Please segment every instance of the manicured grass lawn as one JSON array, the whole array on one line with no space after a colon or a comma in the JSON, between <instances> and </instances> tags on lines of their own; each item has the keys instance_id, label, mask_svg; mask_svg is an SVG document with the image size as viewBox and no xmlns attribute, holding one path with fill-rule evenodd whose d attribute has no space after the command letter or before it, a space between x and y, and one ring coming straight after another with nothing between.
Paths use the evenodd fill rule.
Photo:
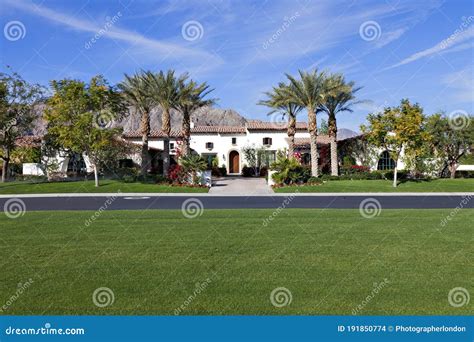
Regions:
<instances>
[{"instance_id":1,"label":"manicured grass lawn","mask_svg":"<svg viewBox=\"0 0 474 342\"><path fill-rule=\"evenodd\" d=\"M163 184L131 183L126 183L115 180L101 180L99 188L94 187L94 181L55 182L36 183L20 182L16 182L0 183L0 194L17 194L50 193L115 193L120 190L123 193L139 192L144 193L201 193L209 192L207 188L180 187Z\"/></svg>"},{"instance_id":2,"label":"manicured grass lawn","mask_svg":"<svg viewBox=\"0 0 474 342\"><path fill-rule=\"evenodd\" d=\"M393 188L392 181L386 180L343 180L327 181L321 185L291 186L273 189L276 192L294 192L297 190L300 192L474 192L474 178L468 179L436 179L429 181L408 181L400 183L397 188Z\"/></svg>"},{"instance_id":3,"label":"manicured grass lawn","mask_svg":"<svg viewBox=\"0 0 474 342\"><path fill-rule=\"evenodd\" d=\"M381 215L371 219L363 218L357 210L330 210L284 209L267 226L262 223L272 214L273 210L205 210L201 217L186 219L179 210L159 211L105 211L88 227L84 223L94 212L27 212L21 217L12 220L0 213L0 309L16 292L19 285L32 278L33 282L1 314L72 314L171 315L183 304L182 314L268 314L272 315L301 314L348 315L371 294L377 284L388 281L363 307L359 315L467 315L473 313L473 301L464 307L455 308L448 303L448 292L455 287L462 287L474 294L473 244L474 210L465 209L458 211L444 228L439 223L451 210L382 210ZM92 300L93 291L101 287L110 288L114 294L114 304L102 308L95 306ZM270 294L277 286L291 290L292 300L290 305L278 308L271 305ZM196 293L196 283L208 283Z\"/></svg>"}]
</instances>

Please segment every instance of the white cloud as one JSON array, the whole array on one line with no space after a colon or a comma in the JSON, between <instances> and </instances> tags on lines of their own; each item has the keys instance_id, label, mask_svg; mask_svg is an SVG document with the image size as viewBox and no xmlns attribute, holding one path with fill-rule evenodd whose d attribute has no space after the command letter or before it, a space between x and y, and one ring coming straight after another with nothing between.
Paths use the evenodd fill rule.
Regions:
<instances>
[{"instance_id":1,"label":"white cloud","mask_svg":"<svg viewBox=\"0 0 474 342\"><path fill-rule=\"evenodd\" d=\"M393 68L413 62L417 60L435 55L442 52L447 52L455 48L460 44L473 38L474 38L474 26L472 26L467 29L457 34L454 34L440 42L434 46L411 55L400 62L393 65L387 69Z\"/></svg>"},{"instance_id":2,"label":"white cloud","mask_svg":"<svg viewBox=\"0 0 474 342\"><path fill-rule=\"evenodd\" d=\"M95 34L101 31L102 36L126 42L132 46L146 49L162 55L166 55L172 58L181 58L185 57L192 58L201 58L210 59L217 63L223 62L215 55L199 49L193 49L181 46L177 44L167 42L149 38L138 33L119 28L115 25L105 30L101 27L90 21L76 18L43 6L40 6L18 0L5 0L5 2L12 7L41 17L53 22L55 22L79 31L88 32Z\"/></svg>"}]
</instances>

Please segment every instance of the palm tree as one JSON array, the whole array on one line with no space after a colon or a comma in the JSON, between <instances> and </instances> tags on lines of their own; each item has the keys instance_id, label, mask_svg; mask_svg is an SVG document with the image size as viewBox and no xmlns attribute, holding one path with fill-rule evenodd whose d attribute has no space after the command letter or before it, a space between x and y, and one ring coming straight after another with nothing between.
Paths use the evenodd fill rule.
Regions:
<instances>
[{"instance_id":1,"label":"palm tree","mask_svg":"<svg viewBox=\"0 0 474 342\"><path fill-rule=\"evenodd\" d=\"M264 92L268 99L263 100L258 103L260 105L264 105L271 108L269 115L273 114L277 112L281 113L283 116L287 115L288 117L287 134L289 138L289 145L288 154L289 158L293 157L294 153L294 145L296 129L296 115L304 108L291 101L287 95L288 92L287 87L289 86L282 82L280 82L277 87L273 87L272 91L268 92Z\"/></svg>"},{"instance_id":2,"label":"palm tree","mask_svg":"<svg viewBox=\"0 0 474 342\"><path fill-rule=\"evenodd\" d=\"M307 72L299 70L300 79L296 79L287 73L286 76L290 82L289 86L284 91L289 101L307 109L308 117L308 131L310 135L311 161L311 170L312 176L316 177L319 175L318 162L317 137L317 128L316 111L324 99L328 90L327 88L326 75L324 72L318 72L316 69L311 72Z\"/></svg>"},{"instance_id":3,"label":"palm tree","mask_svg":"<svg viewBox=\"0 0 474 342\"><path fill-rule=\"evenodd\" d=\"M181 81L179 82L178 93L178 97L176 107L181 112L183 116L181 133L183 137L183 155L187 157L190 153L190 138L191 128L190 121L191 113L202 107L213 105L218 99L205 99L205 97L213 91L206 82L199 84L192 80L187 83Z\"/></svg>"},{"instance_id":4,"label":"palm tree","mask_svg":"<svg viewBox=\"0 0 474 342\"><path fill-rule=\"evenodd\" d=\"M150 132L150 113L154 105L152 99L149 95L148 88L144 75L145 75L143 71L132 76L125 74L125 80L120 83L118 87L121 91L126 103L134 108L141 118L140 123L140 132L142 136L141 167L141 174L145 177L149 163L148 143Z\"/></svg>"},{"instance_id":5,"label":"palm tree","mask_svg":"<svg viewBox=\"0 0 474 342\"><path fill-rule=\"evenodd\" d=\"M158 73L146 72L146 82L149 87L149 93L155 103L161 106L162 112L162 125L161 129L164 136L163 143L164 141L163 155L164 153L163 162L163 175L167 177L170 164L169 138L171 131L170 111L175 108L178 101L179 95L178 91L180 82L184 82L187 78L187 74L184 74L177 78L173 69L166 72L161 71Z\"/></svg>"},{"instance_id":6,"label":"palm tree","mask_svg":"<svg viewBox=\"0 0 474 342\"><path fill-rule=\"evenodd\" d=\"M352 107L356 104L363 102L364 101L355 101L355 94L363 87L355 87L355 82L346 82L342 74L335 74L328 77L327 82L329 83L328 87L331 91L325 98L318 108L316 112L325 112L328 116L328 133L330 141L331 161L331 175L338 176L338 163L337 140L337 129L336 114L343 112L353 112Z\"/></svg>"}]
</instances>

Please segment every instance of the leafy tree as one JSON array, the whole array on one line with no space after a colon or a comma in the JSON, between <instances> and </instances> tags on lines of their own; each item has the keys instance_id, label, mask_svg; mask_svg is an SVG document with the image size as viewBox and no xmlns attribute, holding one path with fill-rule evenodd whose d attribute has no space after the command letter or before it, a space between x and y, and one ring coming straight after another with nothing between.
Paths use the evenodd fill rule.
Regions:
<instances>
[{"instance_id":1,"label":"leafy tree","mask_svg":"<svg viewBox=\"0 0 474 342\"><path fill-rule=\"evenodd\" d=\"M448 117L441 113L438 113L431 116L427 119L427 129L431 138L428 143L428 148L433 151L435 158L440 158L447 169L449 170L450 178L455 178L456 170L462 157L470 153L471 149L474 144L474 116L466 116L460 119L464 120L463 125L457 125Z\"/></svg>"},{"instance_id":2,"label":"leafy tree","mask_svg":"<svg viewBox=\"0 0 474 342\"><path fill-rule=\"evenodd\" d=\"M288 116L287 134L289 138L289 143L288 154L289 158L292 158L294 154L294 145L296 130L296 117L299 112L304 108L294 102L293 103L289 95L287 94L291 91L285 83L281 82L275 87L273 87L272 91L264 93L268 98L259 102L258 104L267 106L267 107L271 108L269 115L276 113L280 113L284 116Z\"/></svg>"},{"instance_id":3,"label":"leafy tree","mask_svg":"<svg viewBox=\"0 0 474 342\"><path fill-rule=\"evenodd\" d=\"M328 124L326 120L325 119L321 119L321 121L319 131L320 134L327 135L328 133Z\"/></svg>"},{"instance_id":4,"label":"leafy tree","mask_svg":"<svg viewBox=\"0 0 474 342\"><path fill-rule=\"evenodd\" d=\"M401 159L402 151L406 161L412 160L422 152L424 143L428 138L425 128L425 117L423 114L423 109L417 104L412 105L407 99L403 99L399 107L386 107L382 113L372 113L367 116L368 126L362 125L361 129L366 135L368 142L389 152L390 156L395 163L393 182L393 186L397 187L397 182L398 164Z\"/></svg>"},{"instance_id":5,"label":"leafy tree","mask_svg":"<svg viewBox=\"0 0 474 342\"><path fill-rule=\"evenodd\" d=\"M16 141L19 137L29 134L33 126L36 118L33 109L34 105L43 98L44 88L39 85L26 82L19 74L15 73L8 74L6 73L0 73L0 157L3 161L1 182L5 182L8 176L8 170L11 159L11 155L16 147Z\"/></svg>"},{"instance_id":6,"label":"leafy tree","mask_svg":"<svg viewBox=\"0 0 474 342\"><path fill-rule=\"evenodd\" d=\"M146 81L149 87L148 90L151 97L156 104L161 106L162 112L162 125L161 129L164 136L164 146L163 153L164 157L163 162L163 172L164 176L168 176L168 171L170 164L170 157L169 140L171 132L171 123L170 112L172 109L176 109L179 98L179 85L187 79L188 75L186 73L176 78L174 70L168 70L166 73L162 71L158 73L146 72Z\"/></svg>"},{"instance_id":7,"label":"leafy tree","mask_svg":"<svg viewBox=\"0 0 474 342\"><path fill-rule=\"evenodd\" d=\"M300 71L299 72L299 80L288 74L286 75L290 83L285 92L289 101L307 109L308 119L308 130L310 137L311 161L311 170L312 176L319 176L318 160L317 137L317 109L321 104L328 92L326 78L326 73L315 70L311 72Z\"/></svg>"},{"instance_id":8,"label":"leafy tree","mask_svg":"<svg viewBox=\"0 0 474 342\"><path fill-rule=\"evenodd\" d=\"M124 114L126 109L123 104L121 95L114 88L110 86L102 76L95 76L88 85L81 81L68 79L57 81L52 81L51 84L54 94L48 101L48 106L45 115L48 125L48 130L62 147L73 152L85 154L88 158L94 170L95 186L99 187L98 171L103 166L109 151L114 145L121 129L104 127L103 123L110 122Z\"/></svg>"},{"instance_id":9,"label":"leafy tree","mask_svg":"<svg viewBox=\"0 0 474 342\"><path fill-rule=\"evenodd\" d=\"M149 158L148 143L151 129L150 122L150 113L154 106L153 98L150 94L144 71L131 76L125 74L125 79L118 86L127 104L132 107L140 117L140 131L142 135L141 166L141 175L146 176L149 165Z\"/></svg>"},{"instance_id":10,"label":"leafy tree","mask_svg":"<svg viewBox=\"0 0 474 342\"><path fill-rule=\"evenodd\" d=\"M244 146L241 150L247 163L249 167L253 169L253 174L255 175L259 175L260 173L260 162L262 158L262 157L266 150L263 146L257 147L254 145L250 145L248 146Z\"/></svg>"},{"instance_id":11,"label":"leafy tree","mask_svg":"<svg viewBox=\"0 0 474 342\"><path fill-rule=\"evenodd\" d=\"M206 83L199 84L192 80L186 83L183 78L178 84L178 95L175 107L182 113L183 117L181 132L183 137L183 155L186 156L190 154L190 145L191 123L190 124L191 113L202 107L209 106L215 104L216 99L205 99L205 97L211 93L215 89L210 89L209 85Z\"/></svg>"},{"instance_id":12,"label":"leafy tree","mask_svg":"<svg viewBox=\"0 0 474 342\"><path fill-rule=\"evenodd\" d=\"M328 116L328 133L330 141L331 161L331 173L334 177L338 175L338 162L337 139L337 122L336 117L339 113L346 112L353 112L352 106L361 102L355 100L355 95L362 87L356 87L354 82L346 82L342 74L333 74L328 77L327 81L329 84L329 88L333 90L325 96L318 108L316 112L325 112Z\"/></svg>"}]
</instances>

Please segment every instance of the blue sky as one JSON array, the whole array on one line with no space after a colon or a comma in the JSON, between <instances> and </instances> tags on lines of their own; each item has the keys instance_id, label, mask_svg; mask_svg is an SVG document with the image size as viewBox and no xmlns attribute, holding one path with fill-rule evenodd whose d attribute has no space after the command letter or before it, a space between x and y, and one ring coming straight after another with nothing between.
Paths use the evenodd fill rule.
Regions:
<instances>
[{"instance_id":1,"label":"blue sky","mask_svg":"<svg viewBox=\"0 0 474 342\"><path fill-rule=\"evenodd\" d=\"M97 74L102 74L113 84L120 82L124 73L132 73L141 69L158 70L172 68L180 72L188 71L194 79L210 83L219 99L219 108L233 108L248 118L266 119L267 108L256 105L265 90L284 79L284 72L295 74L298 70L315 68L344 73L348 79L364 87L359 96L372 102L356 106L354 113L341 114L338 126L357 130L367 114L388 105L396 105L403 97L419 102L428 114L441 110L474 112L474 4L473 0L429 1L380 0L376 1L316 1L298 0L276 1L235 1L213 0L191 1L147 1L143 0L97 1L2 0L0 7L3 35L1 39L1 71L7 64L30 81L46 84L52 79L75 78L86 80ZM304 120L306 115L301 113L300 120Z\"/></svg>"}]
</instances>

